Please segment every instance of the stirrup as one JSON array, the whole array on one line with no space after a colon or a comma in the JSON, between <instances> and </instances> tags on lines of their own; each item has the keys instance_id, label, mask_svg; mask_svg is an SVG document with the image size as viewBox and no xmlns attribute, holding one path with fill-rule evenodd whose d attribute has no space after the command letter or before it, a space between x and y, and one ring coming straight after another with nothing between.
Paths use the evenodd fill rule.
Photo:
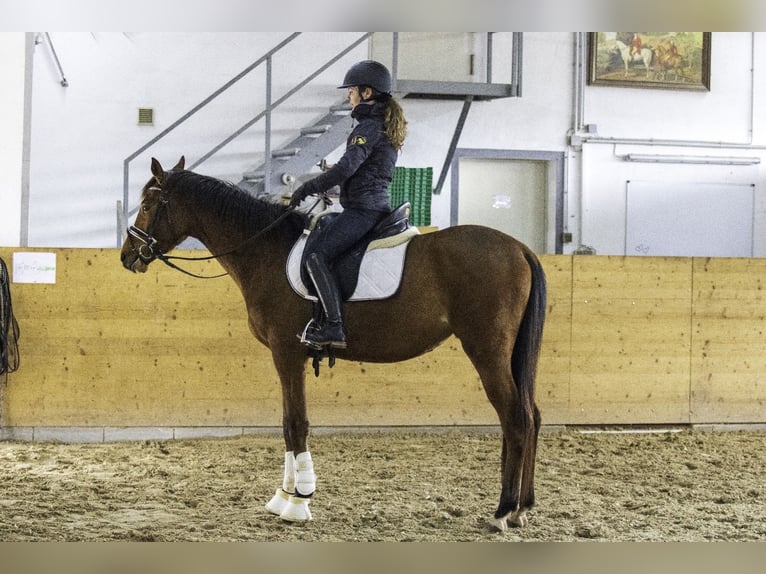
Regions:
<instances>
[{"instance_id":1,"label":"stirrup","mask_svg":"<svg viewBox=\"0 0 766 574\"><path fill-rule=\"evenodd\" d=\"M337 340L322 342L317 342L310 339L305 338L301 338L300 342L310 349L320 351L331 349L347 349L347 342L344 340Z\"/></svg>"},{"instance_id":2,"label":"stirrup","mask_svg":"<svg viewBox=\"0 0 766 574\"><path fill-rule=\"evenodd\" d=\"M313 320L310 320L300 337L302 343L313 349L320 350L325 348L340 349L344 349L348 347L343 332L342 324L338 324L340 331L340 337L334 338L330 338L326 341L317 341L311 337L325 334L321 332L326 328L326 323L317 329Z\"/></svg>"},{"instance_id":3,"label":"stirrup","mask_svg":"<svg viewBox=\"0 0 766 574\"><path fill-rule=\"evenodd\" d=\"M311 334L315 333L320 330L321 326L314 318L311 318L304 328L302 332L297 335L300 343L314 350L322 350L324 346L316 344L309 338Z\"/></svg>"}]
</instances>

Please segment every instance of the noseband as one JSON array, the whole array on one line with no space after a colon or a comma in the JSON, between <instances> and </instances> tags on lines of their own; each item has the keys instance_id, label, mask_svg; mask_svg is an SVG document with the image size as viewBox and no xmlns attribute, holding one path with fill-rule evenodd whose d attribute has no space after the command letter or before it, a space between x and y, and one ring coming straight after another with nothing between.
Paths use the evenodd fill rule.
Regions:
<instances>
[{"instance_id":1,"label":"noseband","mask_svg":"<svg viewBox=\"0 0 766 574\"><path fill-rule=\"evenodd\" d=\"M137 250L138 257L147 265L162 255L160 251L157 249L158 241L152 234L153 229L159 217L161 209L167 207L168 202L164 195L164 191L159 186L152 186L147 191L158 191L160 194L159 206L153 218L147 231L142 230L134 225L129 226L127 231L130 236L141 242Z\"/></svg>"}]
</instances>

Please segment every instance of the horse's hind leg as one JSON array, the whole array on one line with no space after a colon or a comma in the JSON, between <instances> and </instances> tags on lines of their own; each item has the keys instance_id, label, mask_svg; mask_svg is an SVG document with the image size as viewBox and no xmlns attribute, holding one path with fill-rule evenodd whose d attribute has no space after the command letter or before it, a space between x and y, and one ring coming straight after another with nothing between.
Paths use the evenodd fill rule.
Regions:
<instances>
[{"instance_id":1,"label":"horse's hind leg","mask_svg":"<svg viewBox=\"0 0 766 574\"><path fill-rule=\"evenodd\" d=\"M541 420L539 409L534 405L534 427L533 431L527 435L528 441L524 451L522 478L519 509L510 515L508 520L512 525L522 527L527 525L528 521L526 514L535 504L535 494L534 487L536 454Z\"/></svg>"},{"instance_id":2,"label":"horse's hind leg","mask_svg":"<svg viewBox=\"0 0 766 574\"><path fill-rule=\"evenodd\" d=\"M506 530L509 521L515 526L523 526L527 525L526 512L528 508L525 504L529 499L529 489L534 476L527 476L527 461L531 455L530 451L532 443L529 439L530 433L525 430L526 425L513 413L514 407L512 411L506 411L505 421L501 414L501 425L503 431L502 468L501 472L502 484L500 500L490 524L501 530Z\"/></svg>"},{"instance_id":3,"label":"horse's hind leg","mask_svg":"<svg viewBox=\"0 0 766 574\"><path fill-rule=\"evenodd\" d=\"M529 439L530 432L534 427L534 420L524 421L518 404L520 400L511 371L509 353L496 355L486 349L479 351L463 346L478 371L487 396L498 415L503 435L503 442L501 460L501 481L502 485L499 505L489 523L501 531L507 529L507 520L520 510L520 504L523 487L524 469L532 443Z\"/></svg>"},{"instance_id":4,"label":"horse's hind leg","mask_svg":"<svg viewBox=\"0 0 766 574\"><path fill-rule=\"evenodd\" d=\"M518 515L520 511L519 503L523 476L523 440L517 436L507 438L504 431L503 444L501 458L501 482L502 486L500 500L498 507L489 522L493 526L499 530L503 531L507 529L509 519Z\"/></svg>"}]
</instances>

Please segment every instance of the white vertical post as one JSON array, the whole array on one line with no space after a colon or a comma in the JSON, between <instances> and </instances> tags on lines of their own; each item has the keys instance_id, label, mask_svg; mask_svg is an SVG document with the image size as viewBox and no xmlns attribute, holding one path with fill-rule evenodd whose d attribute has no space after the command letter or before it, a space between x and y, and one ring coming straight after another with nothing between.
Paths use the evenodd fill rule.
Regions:
<instances>
[{"instance_id":1,"label":"white vertical post","mask_svg":"<svg viewBox=\"0 0 766 574\"><path fill-rule=\"evenodd\" d=\"M22 230L22 219L26 219L26 196L28 181L28 159L26 151L27 140L25 136L28 125L27 86L27 62L28 44L33 42L32 35L21 32L0 32L0 77L2 81L0 88L0 165L0 246L18 246L24 244L22 237L26 238L26 222Z\"/></svg>"}]
</instances>

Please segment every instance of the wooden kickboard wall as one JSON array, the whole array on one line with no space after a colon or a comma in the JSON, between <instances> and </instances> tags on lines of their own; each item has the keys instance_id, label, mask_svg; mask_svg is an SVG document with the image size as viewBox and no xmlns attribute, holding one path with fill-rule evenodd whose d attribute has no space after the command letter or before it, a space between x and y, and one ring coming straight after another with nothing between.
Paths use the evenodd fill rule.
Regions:
<instances>
[{"instance_id":1,"label":"wooden kickboard wall","mask_svg":"<svg viewBox=\"0 0 766 574\"><path fill-rule=\"evenodd\" d=\"M19 371L10 374L2 395L2 422L5 427L280 427L281 423L280 386L268 352L248 331L243 299L231 279L195 280L155 262L146 275L134 275L122 269L117 249L0 249L0 256L12 267L13 252L42 251L57 254L56 284L11 283L13 309L21 329ZM549 255L541 257L548 279L548 313L537 387L538 403L546 424L627 424L766 423L766 295L766 261L758 259L669 258ZM496 417L484 395L478 376L453 337L435 350L411 361L387 365L340 362L331 370L324 363L317 379L307 364L309 414L312 426L471 425L496 424ZM212 274L220 269L215 262L189 264L197 272Z\"/></svg>"}]
</instances>

